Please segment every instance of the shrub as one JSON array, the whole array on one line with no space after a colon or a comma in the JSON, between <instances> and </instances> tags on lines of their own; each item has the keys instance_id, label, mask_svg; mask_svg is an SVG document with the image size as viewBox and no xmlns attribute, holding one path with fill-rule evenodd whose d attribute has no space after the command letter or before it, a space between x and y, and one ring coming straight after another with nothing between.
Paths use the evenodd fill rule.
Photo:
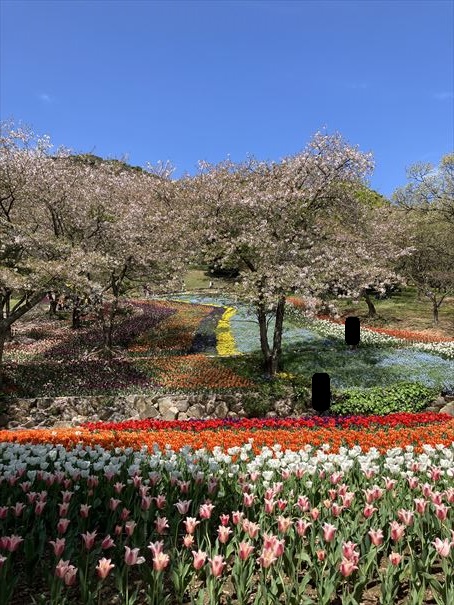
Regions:
<instances>
[{"instance_id":1,"label":"shrub","mask_svg":"<svg viewBox=\"0 0 454 605\"><path fill-rule=\"evenodd\" d=\"M374 387L366 389L357 388L357 387L344 390L337 398L335 402L331 407L332 412L340 415L363 414L376 414L381 415L398 412L418 412L422 410L431 403L437 394L436 390L425 386L419 383L405 382L401 382L387 387Z\"/></svg>"}]
</instances>

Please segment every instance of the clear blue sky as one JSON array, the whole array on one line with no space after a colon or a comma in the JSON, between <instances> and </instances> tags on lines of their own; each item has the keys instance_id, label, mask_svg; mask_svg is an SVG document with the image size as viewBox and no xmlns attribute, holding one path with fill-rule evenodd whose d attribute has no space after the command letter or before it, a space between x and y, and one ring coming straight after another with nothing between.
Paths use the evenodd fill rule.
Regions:
<instances>
[{"instance_id":1,"label":"clear blue sky","mask_svg":"<svg viewBox=\"0 0 454 605\"><path fill-rule=\"evenodd\" d=\"M55 143L106 157L126 156L133 165L170 159L177 168L176 176L194 170L198 159L216 162L230 154L233 160L243 160L248 152L261 159L276 160L301 150L314 132L326 126L328 132L340 131L348 141L374 153L377 167L370 184L386 196L406 181L405 168L416 161L438 162L441 156L453 149L454 77L454 2L449 0L329 1L190 1L81 1L1 0L1 119L15 118L33 126L36 132L50 135Z\"/></svg>"}]
</instances>

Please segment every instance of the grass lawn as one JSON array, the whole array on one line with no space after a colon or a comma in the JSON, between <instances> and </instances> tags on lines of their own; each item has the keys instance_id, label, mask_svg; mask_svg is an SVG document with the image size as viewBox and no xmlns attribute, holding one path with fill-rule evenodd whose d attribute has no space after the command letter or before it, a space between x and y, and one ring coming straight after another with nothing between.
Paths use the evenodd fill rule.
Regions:
<instances>
[{"instance_id":1,"label":"grass lawn","mask_svg":"<svg viewBox=\"0 0 454 605\"><path fill-rule=\"evenodd\" d=\"M434 327L432 321L432 303L425 297L418 300L416 287L406 287L399 293L393 294L390 298L382 300L372 299L379 317L372 320L367 317L368 313L366 302L362 299L359 304L353 304L351 300L334 299L333 303L337 306L342 315L356 315L361 319L361 323L366 326L391 328L396 329L423 332L430 332L435 335L450 337L454 336L454 297L445 299L439 311L439 325Z\"/></svg>"}]
</instances>

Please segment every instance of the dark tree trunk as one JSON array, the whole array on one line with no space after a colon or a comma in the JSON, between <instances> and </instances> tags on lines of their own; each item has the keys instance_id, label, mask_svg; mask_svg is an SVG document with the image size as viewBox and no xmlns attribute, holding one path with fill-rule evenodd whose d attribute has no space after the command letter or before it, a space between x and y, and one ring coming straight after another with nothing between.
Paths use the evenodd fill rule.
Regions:
<instances>
[{"instance_id":1,"label":"dark tree trunk","mask_svg":"<svg viewBox=\"0 0 454 605\"><path fill-rule=\"evenodd\" d=\"M74 306L72 313L72 329L76 329L76 330L81 328L81 311L79 306Z\"/></svg>"},{"instance_id":2,"label":"dark tree trunk","mask_svg":"<svg viewBox=\"0 0 454 605\"><path fill-rule=\"evenodd\" d=\"M268 341L267 320L264 306L259 306L257 314L259 324L261 348L263 356L263 366L265 374L269 379L273 379L277 372L281 369L282 347L282 339L283 323L285 308L285 297L280 297L278 303L275 316L275 325L273 337L273 345L271 349Z\"/></svg>"},{"instance_id":3,"label":"dark tree trunk","mask_svg":"<svg viewBox=\"0 0 454 605\"><path fill-rule=\"evenodd\" d=\"M49 304L49 309L48 311L49 317L53 317L56 315L58 302L58 298L56 293L54 292L48 292Z\"/></svg>"},{"instance_id":4,"label":"dark tree trunk","mask_svg":"<svg viewBox=\"0 0 454 605\"><path fill-rule=\"evenodd\" d=\"M438 324L439 320L439 305L435 302L437 301L433 301L433 324L436 325Z\"/></svg>"},{"instance_id":5,"label":"dark tree trunk","mask_svg":"<svg viewBox=\"0 0 454 605\"><path fill-rule=\"evenodd\" d=\"M377 313L373 302L370 297L368 293L363 293L363 295L368 307L368 316L369 318L373 318L377 317Z\"/></svg>"},{"instance_id":6,"label":"dark tree trunk","mask_svg":"<svg viewBox=\"0 0 454 605\"><path fill-rule=\"evenodd\" d=\"M4 330L0 330L0 392L1 392L3 385L3 359L4 345L7 339L7 332Z\"/></svg>"}]
</instances>

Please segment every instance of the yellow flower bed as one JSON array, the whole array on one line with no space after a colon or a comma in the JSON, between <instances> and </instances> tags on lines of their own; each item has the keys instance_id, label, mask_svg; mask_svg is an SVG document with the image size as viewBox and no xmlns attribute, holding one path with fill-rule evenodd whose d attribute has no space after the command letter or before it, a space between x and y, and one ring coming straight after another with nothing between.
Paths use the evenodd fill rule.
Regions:
<instances>
[{"instance_id":1,"label":"yellow flower bed","mask_svg":"<svg viewBox=\"0 0 454 605\"><path fill-rule=\"evenodd\" d=\"M227 307L218 324L215 331L216 335L217 343L216 347L218 355L224 357L241 354L236 348L233 335L230 329L230 318L236 313L236 309L232 307Z\"/></svg>"}]
</instances>

